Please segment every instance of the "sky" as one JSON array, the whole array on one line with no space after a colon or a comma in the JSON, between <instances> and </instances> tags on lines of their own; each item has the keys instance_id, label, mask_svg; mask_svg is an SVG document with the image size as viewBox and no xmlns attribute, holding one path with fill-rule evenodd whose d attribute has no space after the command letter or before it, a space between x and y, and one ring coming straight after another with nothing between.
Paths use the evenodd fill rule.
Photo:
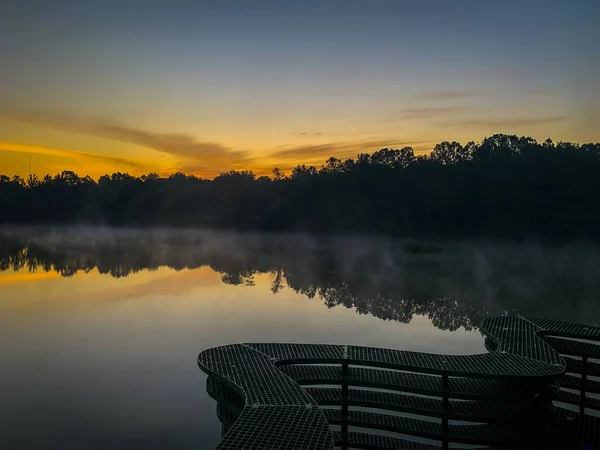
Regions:
<instances>
[{"instance_id":1,"label":"sky","mask_svg":"<svg viewBox=\"0 0 600 450\"><path fill-rule=\"evenodd\" d=\"M477 141L497 132L584 143L600 141L600 85L596 79L600 69L600 3L596 0L476 0L268 0L1 0L0 5L0 175L46 174L69 170L94 177L118 171L137 175L154 172L164 175L180 171L209 178L232 169L267 174L276 166L286 171L299 164L321 165L330 155L343 159L382 148L412 146L417 154L428 152L440 140Z\"/></svg>"}]
</instances>

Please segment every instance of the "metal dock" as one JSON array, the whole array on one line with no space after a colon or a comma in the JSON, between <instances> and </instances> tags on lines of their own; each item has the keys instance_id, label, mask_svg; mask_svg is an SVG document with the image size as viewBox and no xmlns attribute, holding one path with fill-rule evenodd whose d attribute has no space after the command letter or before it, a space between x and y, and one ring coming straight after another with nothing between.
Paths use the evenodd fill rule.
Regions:
<instances>
[{"instance_id":1,"label":"metal dock","mask_svg":"<svg viewBox=\"0 0 600 450\"><path fill-rule=\"evenodd\" d=\"M377 348L337 345L248 343L213 348L202 352L198 358L199 367L208 374L207 391L217 402L217 415L223 426L222 439L217 449L330 449L336 448L431 450L470 448L505 449L600 449L600 328L564 322L512 316L485 318L481 327L489 353L473 355L445 355Z\"/></svg>"}]
</instances>

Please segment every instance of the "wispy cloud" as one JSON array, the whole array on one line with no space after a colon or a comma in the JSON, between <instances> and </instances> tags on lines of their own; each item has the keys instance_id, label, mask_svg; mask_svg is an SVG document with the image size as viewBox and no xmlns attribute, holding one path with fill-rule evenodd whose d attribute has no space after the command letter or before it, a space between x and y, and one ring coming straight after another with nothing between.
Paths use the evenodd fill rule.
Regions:
<instances>
[{"instance_id":1,"label":"wispy cloud","mask_svg":"<svg viewBox=\"0 0 600 450\"><path fill-rule=\"evenodd\" d=\"M54 112L40 111L28 111L10 115L9 117L21 122L53 128L80 134L98 137L137 145L172 155L189 162L194 162L201 171L211 172L229 169L237 163L247 163L250 159L248 152L233 150L220 143L196 140L193 136L177 133L159 133L123 125L114 121L85 117L74 117Z\"/></svg>"},{"instance_id":2,"label":"wispy cloud","mask_svg":"<svg viewBox=\"0 0 600 450\"><path fill-rule=\"evenodd\" d=\"M535 73L536 69L534 65L528 64L530 65L493 65L483 66L474 70L478 73L484 74L488 75L491 74L495 76L502 75L521 76Z\"/></svg>"},{"instance_id":3,"label":"wispy cloud","mask_svg":"<svg viewBox=\"0 0 600 450\"><path fill-rule=\"evenodd\" d=\"M454 126L466 126L489 127L504 127L508 128L510 127L514 128L526 126L530 126L544 125L562 122L569 120L569 116L559 115L560 116L537 117L501 119L476 119L454 120L445 122L445 125Z\"/></svg>"},{"instance_id":4,"label":"wispy cloud","mask_svg":"<svg viewBox=\"0 0 600 450\"><path fill-rule=\"evenodd\" d=\"M305 137L320 137L324 135L324 133L322 132L302 132L298 133L291 133L292 136Z\"/></svg>"},{"instance_id":5,"label":"wispy cloud","mask_svg":"<svg viewBox=\"0 0 600 450\"><path fill-rule=\"evenodd\" d=\"M476 110L476 108L465 106L446 106L444 107L433 107L411 108L407 108L396 111L392 115L388 117L387 121L416 120L422 120L435 119L452 115Z\"/></svg>"},{"instance_id":6,"label":"wispy cloud","mask_svg":"<svg viewBox=\"0 0 600 450\"><path fill-rule=\"evenodd\" d=\"M86 160L94 160L110 164L122 165L139 171L145 171L146 169L145 165L140 163L129 160L124 158L105 156L84 152L59 149L50 148L39 146L28 145L6 142L0 142L0 151L6 151L27 153L47 155L73 159Z\"/></svg>"},{"instance_id":7,"label":"wispy cloud","mask_svg":"<svg viewBox=\"0 0 600 450\"><path fill-rule=\"evenodd\" d=\"M355 141L335 142L323 144L298 146L284 149L275 152L270 155L272 158L291 159L295 159L299 161L304 161L308 160L322 162L332 156L342 159L356 157L358 153L371 152L385 147L392 148L399 148L407 146L412 146L417 151L425 151L431 148L432 141L409 141L398 139L380 139L376 140L361 140Z\"/></svg>"},{"instance_id":8,"label":"wispy cloud","mask_svg":"<svg viewBox=\"0 0 600 450\"><path fill-rule=\"evenodd\" d=\"M444 91L440 92L437 92L415 96L411 100L420 101L434 101L455 100L471 98L478 96L476 93L463 91Z\"/></svg>"}]
</instances>

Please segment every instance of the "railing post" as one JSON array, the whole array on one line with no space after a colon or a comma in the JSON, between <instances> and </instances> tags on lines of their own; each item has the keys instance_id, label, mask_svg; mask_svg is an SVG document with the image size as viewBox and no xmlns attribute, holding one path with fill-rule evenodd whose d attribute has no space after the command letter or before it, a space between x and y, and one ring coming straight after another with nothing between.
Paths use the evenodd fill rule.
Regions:
<instances>
[{"instance_id":1,"label":"railing post","mask_svg":"<svg viewBox=\"0 0 600 450\"><path fill-rule=\"evenodd\" d=\"M582 371L581 375L580 396L580 404L579 413L582 418L585 413L586 388L587 378L587 369L588 357L583 355L582 360Z\"/></svg>"},{"instance_id":2,"label":"railing post","mask_svg":"<svg viewBox=\"0 0 600 450\"><path fill-rule=\"evenodd\" d=\"M342 425L341 429L342 437L342 450L348 450L348 409L349 391L348 387L349 375L349 368L347 362L342 362L342 375L341 379L342 387L342 403L341 401L342 408L341 412L342 418Z\"/></svg>"},{"instance_id":3,"label":"railing post","mask_svg":"<svg viewBox=\"0 0 600 450\"><path fill-rule=\"evenodd\" d=\"M580 438L583 438L584 419L585 413L586 391L587 377L588 367L587 369L588 361L588 356L584 355L582 358L582 368L580 390L580 394L579 417L579 428Z\"/></svg>"},{"instance_id":4,"label":"railing post","mask_svg":"<svg viewBox=\"0 0 600 450\"><path fill-rule=\"evenodd\" d=\"M535 407L539 412L540 420L538 424L538 433L536 439L536 449L545 450L550 444L549 438L551 431L551 421L552 417L551 408L552 404L551 391L551 382L545 381L540 384L539 393L535 394L533 400ZM534 387L529 386L529 383L524 383L526 391L532 390L534 393L537 389Z\"/></svg>"},{"instance_id":5,"label":"railing post","mask_svg":"<svg viewBox=\"0 0 600 450\"><path fill-rule=\"evenodd\" d=\"M442 450L448 450L448 444L449 446L448 437L448 426L449 404L449 379L447 374L442 374L443 400L443 405L442 428Z\"/></svg>"}]
</instances>

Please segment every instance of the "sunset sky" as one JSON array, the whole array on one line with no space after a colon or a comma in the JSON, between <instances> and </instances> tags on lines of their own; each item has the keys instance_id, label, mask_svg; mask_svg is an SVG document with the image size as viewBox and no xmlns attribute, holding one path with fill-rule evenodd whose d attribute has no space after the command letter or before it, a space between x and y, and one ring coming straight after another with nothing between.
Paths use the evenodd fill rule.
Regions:
<instances>
[{"instance_id":1,"label":"sunset sky","mask_svg":"<svg viewBox=\"0 0 600 450\"><path fill-rule=\"evenodd\" d=\"M27 175L30 160L32 173L41 174L70 170L95 177L117 171L135 174L185 172L210 177L230 169L249 169L264 175L274 166L287 170L300 163L320 165L329 156L345 158L387 147L413 146L417 152L427 152L440 140L478 141L495 132L582 142L600 142L600 2L596 0L390 0L265 0L3 0L0 4L0 174Z\"/></svg>"}]
</instances>

